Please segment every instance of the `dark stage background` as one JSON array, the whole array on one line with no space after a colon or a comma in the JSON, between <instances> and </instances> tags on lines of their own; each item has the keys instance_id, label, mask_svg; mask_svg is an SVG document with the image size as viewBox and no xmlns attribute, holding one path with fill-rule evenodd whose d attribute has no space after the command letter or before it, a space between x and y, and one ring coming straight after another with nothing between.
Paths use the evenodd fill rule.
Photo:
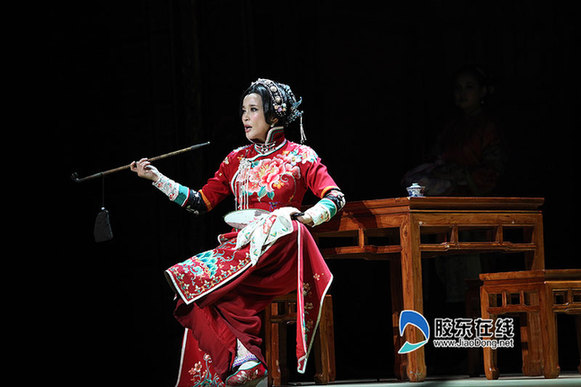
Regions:
<instances>
[{"instance_id":1,"label":"dark stage background","mask_svg":"<svg viewBox=\"0 0 581 387\"><path fill-rule=\"evenodd\" d=\"M206 216L194 217L170 202L151 185L126 171L105 178L105 205L111 213L114 240L98 244L93 241L93 222L102 202L100 180L76 184L68 178L73 171L83 176L200 142L211 141L210 147L156 163L161 172L191 187L199 189L229 151L246 143L238 114L240 93L258 76L290 83L296 95L303 97L304 122L309 144L317 151L350 201L407 195L399 183L404 172L422 161L441 126L453 115L451 75L463 63L478 62L494 76L497 89L490 102L501 118L511 157L498 195L544 196L546 263L549 268L580 267L575 245L573 186L577 147L573 129L578 126L579 66L573 59L579 48L576 38L578 17L571 2L539 1L441 1L371 2L299 1L289 2L249 1L147 0L56 4L46 17L52 25L42 39L48 41L55 95L51 99L58 124L54 141L57 157L51 184L59 197L55 203L64 214L65 225L59 225L52 250L51 279L55 293L45 318L56 328L44 333L51 341L50 347L63 349L52 369L62 382L73 385L170 386L175 381L182 330L172 316L173 296L162 275L164 269L216 244L216 235L227 230L221 216L233 208L233 202L225 202ZM339 379L393 377L387 262L329 261L336 278L331 290L335 301L336 353ZM429 374L465 373L464 351L439 352L425 346ZM561 370L573 370L577 364L572 322L562 321ZM430 296L429 317L450 317L455 311L441 301L442 287L432 280L426 291ZM518 349L500 355L501 372L520 371ZM292 127L287 136L298 142L298 130Z\"/></svg>"}]
</instances>

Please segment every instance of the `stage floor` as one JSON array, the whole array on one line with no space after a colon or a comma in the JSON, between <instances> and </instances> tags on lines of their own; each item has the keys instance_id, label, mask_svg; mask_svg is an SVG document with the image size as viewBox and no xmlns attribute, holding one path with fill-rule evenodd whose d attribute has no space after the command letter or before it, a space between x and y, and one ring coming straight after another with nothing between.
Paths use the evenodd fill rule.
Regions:
<instances>
[{"instance_id":1,"label":"stage floor","mask_svg":"<svg viewBox=\"0 0 581 387\"><path fill-rule=\"evenodd\" d=\"M467 377L463 376L437 377L429 377L423 382L419 383L405 382L401 382L394 379L376 380L349 380L332 382L327 386L346 387L352 387L363 386L376 387L387 386L394 387L400 385L413 385L417 387L481 387L515 386L513 387L538 386L581 386L581 375L578 373L563 373L556 379L546 379L542 377L527 377L520 375L501 375L498 380L488 380L484 377ZM307 386L316 385L313 383L289 383L288 386Z\"/></svg>"}]
</instances>

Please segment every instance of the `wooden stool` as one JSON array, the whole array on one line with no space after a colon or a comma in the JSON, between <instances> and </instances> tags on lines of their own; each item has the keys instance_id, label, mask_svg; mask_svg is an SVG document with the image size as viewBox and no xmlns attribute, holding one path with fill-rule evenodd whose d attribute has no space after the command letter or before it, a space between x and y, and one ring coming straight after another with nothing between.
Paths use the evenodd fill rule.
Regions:
<instances>
[{"instance_id":1,"label":"wooden stool","mask_svg":"<svg viewBox=\"0 0 581 387\"><path fill-rule=\"evenodd\" d=\"M527 319L525 324L521 323L521 331L523 370L524 375L543 375L547 378L556 378L559 374L557 339L557 326L555 313L563 313L579 315L576 317L577 331L581 324L581 270L573 269L561 270L538 270L482 274L480 278L483 282L480 293L482 319L494 319L500 315L518 313ZM496 351L486 346L483 351L485 374L488 379L498 379L499 373L496 362ZM581 355L581 341L579 337L581 333L577 332L579 349Z\"/></svg>"},{"instance_id":2,"label":"wooden stool","mask_svg":"<svg viewBox=\"0 0 581 387\"><path fill-rule=\"evenodd\" d=\"M287 383L288 377L286 334L286 329L280 329L281 324L284 328L291 324L296 324L296 292L287 295L278 297L266 308L264 323L266 354L269 386L279 386ZM333 316L332 295L326 295L323 303L319 325L315 338L313 349L316 369L315 380L316 384L327 384L336 378L335 362Z\"/></svg>"}]
</instances>

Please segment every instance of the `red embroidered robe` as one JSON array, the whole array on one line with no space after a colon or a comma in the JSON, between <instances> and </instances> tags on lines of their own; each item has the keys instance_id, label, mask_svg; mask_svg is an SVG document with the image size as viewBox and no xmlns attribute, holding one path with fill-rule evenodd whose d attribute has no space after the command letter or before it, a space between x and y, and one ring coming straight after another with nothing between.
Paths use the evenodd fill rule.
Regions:
<instances>
[{"instance_id":1,"label":"red embroidered robe","mask_svg":"<svg viewBox=\"0 0 581 387\"><path fill-rule=\"evenodd\" d=\"M294 220L292 232L275 241L260 257L259 262L252 266L248 245L236 250L238 230L219 236L219 247L200 253L166 270L166 276L179 297L174 315L186 329L184 336L178 386L192 386L226 379L236 353L236 339L240 340L245 347L264 363L259 334L261 325L260 312L277 296L297 290L297 369L303 373L318 324L323 299L332 281L332 276L307 228ZM252 144L234 150L224 159L215 175L199 191L208 209L214 208L220 201L233 194L239 207L263 209L269 211L288 206L299 208L308 189L322 199L329 190L339 189L315 152L308 146L296 144L285 139L282 129L269 132L271 146L267 149ZM330 217L338 210L327 204L330 208Z\"/></svg>"}]
</instances>

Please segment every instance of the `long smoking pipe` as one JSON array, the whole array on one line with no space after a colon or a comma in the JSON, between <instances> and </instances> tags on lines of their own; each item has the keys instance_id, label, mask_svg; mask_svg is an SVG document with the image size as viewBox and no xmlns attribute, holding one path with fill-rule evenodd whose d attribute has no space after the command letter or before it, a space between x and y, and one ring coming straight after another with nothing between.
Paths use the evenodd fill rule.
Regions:
<instances>
[{"instance_id":1,"label":"long smoking pipe","mask_svg":"<svg viewBox=\"0 0 581 387\"><path fill-rule=\"evenodd\" d=\"M92 175L81 178L79 178L76 172L71 175L72 180L77 183L100 177L127 169L129 169L132 163L126 165L104 171L99 172ZM198 144L191 146L178 150L147 159L150 161L154 161L178 155L192 150L197 149L210 144L210 141L204 143Z\"/></svg>"}]
</instances>

